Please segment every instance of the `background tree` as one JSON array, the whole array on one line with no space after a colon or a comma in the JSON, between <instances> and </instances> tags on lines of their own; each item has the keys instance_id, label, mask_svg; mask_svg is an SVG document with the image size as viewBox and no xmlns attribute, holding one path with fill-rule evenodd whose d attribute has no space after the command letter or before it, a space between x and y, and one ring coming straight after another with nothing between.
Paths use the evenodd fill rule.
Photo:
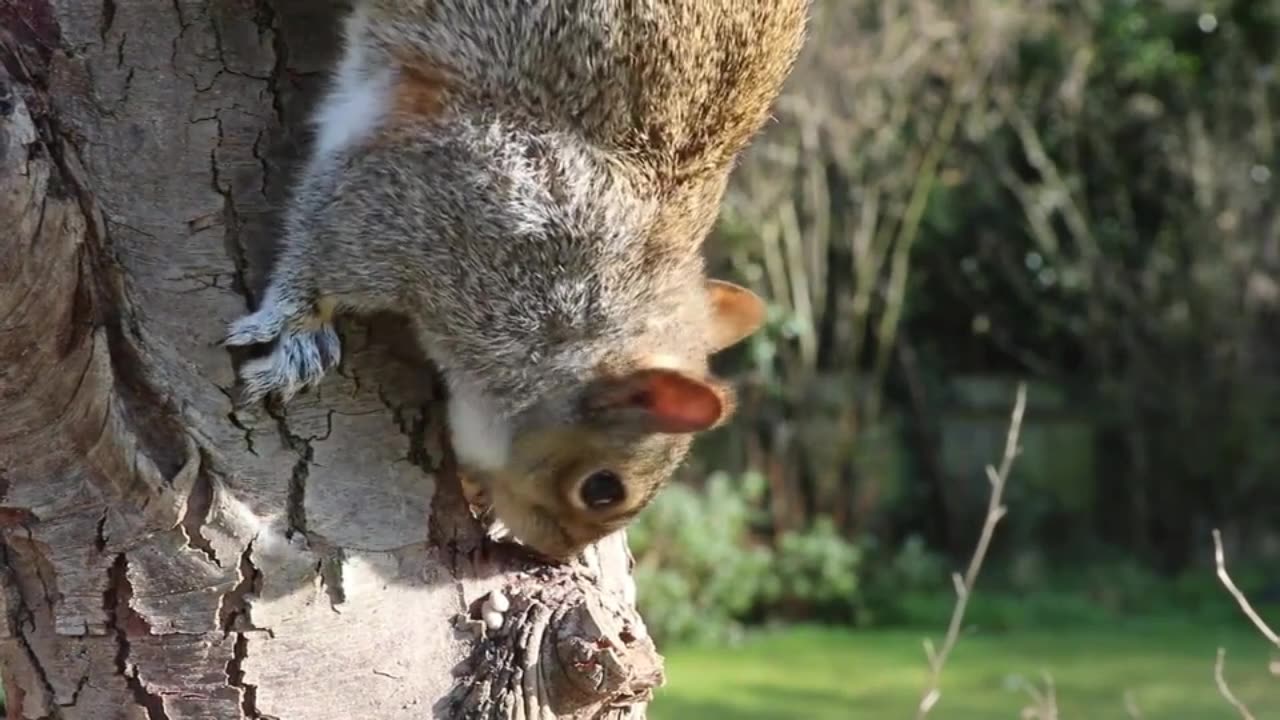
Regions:
<instances>
[{"instance_id":1,"label":"background tree","mask_svg":"<svg viewBox=\"0 0 1280 720\"><path fill-rule=\"evenodd\" d=\"M661 681L661 663L633 606L625 538L617 535L594 548L585 566L538 569L482 537L461 500L439 421L437 386L395 317L344 325L348 360L320 389L282 409L231 413L232 362L218 342L226 322L250 305L273 254L274 217L304 134L297 128L333 55L338 2L198 0L108 2L21 0L0 3L0 399L0 662L10 719L367 718L475 717L642 716L649 690ZM511 601L504 627L477 641L479 604L496 587Z\"/></svg>"}]
</instances>

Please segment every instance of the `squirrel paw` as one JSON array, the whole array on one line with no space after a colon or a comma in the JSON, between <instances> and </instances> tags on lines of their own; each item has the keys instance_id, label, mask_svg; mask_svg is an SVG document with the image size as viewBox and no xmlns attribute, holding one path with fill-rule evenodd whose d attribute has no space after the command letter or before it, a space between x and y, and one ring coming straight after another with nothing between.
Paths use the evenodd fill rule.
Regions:
<instances>
[{"instance_id":1,"label":"squirrel paw","mask_svg":"<svg viewBox=\"0 0 1280 720\"><path fill-rule=\"evenodd\" d=\"M287 318L286 313L277 303L268 300L259 310L236 320L229 325L223 341L223 345L235 347L269 343L279 337L284 330Z\"/></svg>"},{"instance_id":2,"label":"squirrel paw","mask_svg":"<svg viewBox=\"0 0 1280 720\"><path fill-rule=\"evenodd\" d=\"M317 383L327 372L339 363L341 355L340 341L332 325L325 323L318 328L305 330L279 329L283 323L270 316L263 318L258 312L233 323L226 339L226 345L246 345L277 340L270 355L248 361L242 367L239 374L242 385L237 404L243 406L257 402L270 393L275 393L281 402L286 402L300 391Z\"/></svg>"},{"instance_id":3,"label":"squirrel paw","mask_svg":"<svg viewBox=\"0 0 1280 720\"><path fill-rule=\"evenodd\" d=\"M481 525L487 538L494 542L520 542L503 521L496 516L488 491L484 486L467 475L459 471L458 476L463 497L472 515Z\"/></svg>"}]
</instances>

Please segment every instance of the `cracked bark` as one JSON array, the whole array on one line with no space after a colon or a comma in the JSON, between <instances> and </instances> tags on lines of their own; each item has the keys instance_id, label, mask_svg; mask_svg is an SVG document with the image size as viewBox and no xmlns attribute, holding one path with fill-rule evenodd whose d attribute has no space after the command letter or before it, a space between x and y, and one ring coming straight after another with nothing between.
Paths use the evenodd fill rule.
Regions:
<instances>
[{"instance_id":1,"label":"cracked bark","mask_svg":"<svg viewBox=\"0 0 1280 720\"><path fill-rule=\"evenodd\" d=\"M283 408L231 414L232 360L216 343L226 322L246 309L270 266L274 217L305 136L296 131L335 49L336 0L7 0L0 2L0 424L0 674L8 697L7 717L28 719L421 718L641 717L651 689L662 681L661 664L626 593L631 562L622 536L606 540L575 567L535 567L507 548L486 544L461 499L440 424L439 391L397 318L382 317L343 326L345 364L317 390ZM512 605L503 629L485 633L475 619L486 592L505 588Z\"/></svg>"}]
</instances>

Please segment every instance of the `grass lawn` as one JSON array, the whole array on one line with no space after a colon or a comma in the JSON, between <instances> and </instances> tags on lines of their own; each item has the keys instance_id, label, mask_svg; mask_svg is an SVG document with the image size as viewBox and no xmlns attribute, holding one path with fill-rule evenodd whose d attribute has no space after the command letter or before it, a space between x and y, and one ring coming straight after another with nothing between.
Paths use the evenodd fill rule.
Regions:
<instances>
[{"instance_id":1,"label":"grass lawn","mask_svg":"<svg viewBox=\"0 0 1280 720\"><path fill-rule=\"evenodd\" d=\"M1128 719L1122 698L1131 690L1144 718L1179 720L1228 720L1241 717L1218 695L1212 674L1218 644L1227 647L1226 675L1236 695L1251 707L1256 720L1280 720L1280 679L1268 675L1269 644L1242 626L1225 629L1184 624L1168 624L1095 629L973 634L962 637L944 673L942 700L929 717L942 720L1017 719L1029 696L1016 685L1016 676L1038 681L1042 670L1052 673L1062 720ZM809 627L762 632L731 648L666 648L667 685L659 691L648 715L655 720L792 720L912 718L924 680L924 660L921 641L927 631L887 630L858 631Z\"/></svg>"}]
</instances>

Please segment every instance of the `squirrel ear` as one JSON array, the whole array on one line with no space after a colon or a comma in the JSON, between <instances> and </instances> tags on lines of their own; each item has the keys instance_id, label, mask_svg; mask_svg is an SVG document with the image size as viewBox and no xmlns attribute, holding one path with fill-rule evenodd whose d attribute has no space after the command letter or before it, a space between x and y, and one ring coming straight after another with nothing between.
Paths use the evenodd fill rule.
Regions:
<instances>
[{"instance_id":1,"label":"squirrel ear","mask_svg":"<svg viewBox=\"0 0 1280 720\"><path fill-rule=\"evenodd\" d=\"M711 345L713 353L727 348L741 341L759 329L764 322L766 311L765 303L753 292L740 286L720 280L707 280L705 286L712 313L711 328Z\"/></svg>"},{"instance_id":2,"label":"squirrel ear","mask_svg":"<svg viewBox=\"0 0 1280 720\"><path fill-rule=\"evenodd\" d=\"M699 432L714 427L724 420L731 409L732 399L727 390L708 382L691 377L676 370L661 368L652 368L635 371L624 377L608 381L606 385L592 392L590 404L611 414L616 412L628 420L637 420L642 427L651 432L678 434Z\"/></svg>"}]
</instances>

